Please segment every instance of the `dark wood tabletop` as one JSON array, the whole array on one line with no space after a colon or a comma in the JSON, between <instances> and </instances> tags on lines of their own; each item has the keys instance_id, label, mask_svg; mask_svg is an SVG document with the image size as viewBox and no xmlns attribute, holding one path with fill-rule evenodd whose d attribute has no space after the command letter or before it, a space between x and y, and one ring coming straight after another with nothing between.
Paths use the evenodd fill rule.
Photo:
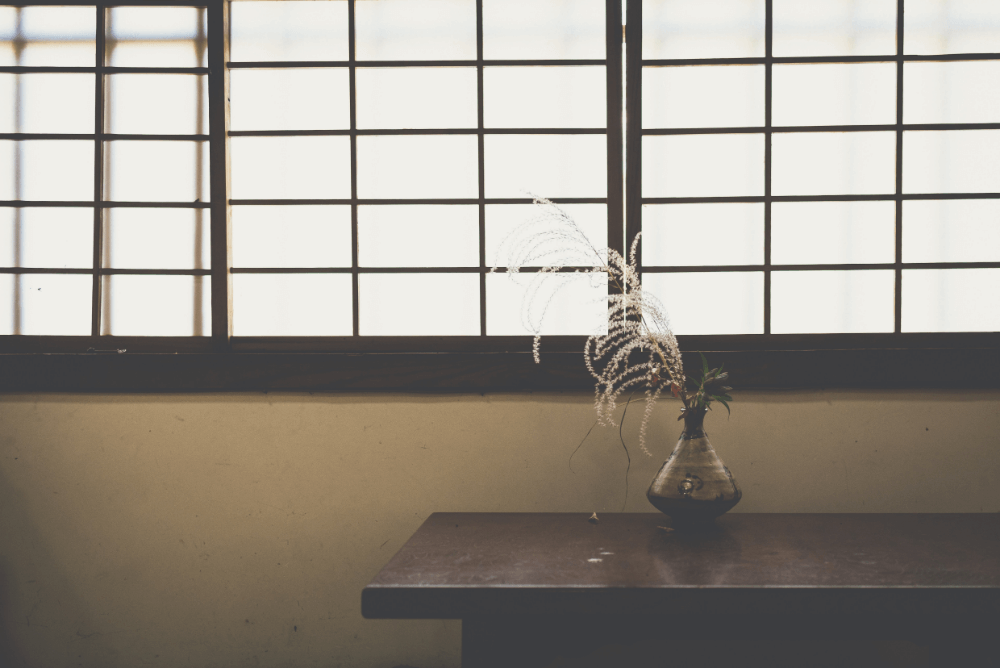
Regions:
<instances>
[{"instance_id":1,"label":"dark wood tabletop","mask_svg":"<svg viewBox=\"0 0 1000 668\"><path fill-rule=\"evenodd\" d=\"M669 519L659 513L605 514L594 524L587 514L523 513L434 513L362 592L362 612L367 618L463 618L485 614L660 614L724 611L737 614L776 613L924 612L997 615L1000 611L1000 514L727 514L711 530L695 534L667 530Z\"/></svg>"}]
</instances>

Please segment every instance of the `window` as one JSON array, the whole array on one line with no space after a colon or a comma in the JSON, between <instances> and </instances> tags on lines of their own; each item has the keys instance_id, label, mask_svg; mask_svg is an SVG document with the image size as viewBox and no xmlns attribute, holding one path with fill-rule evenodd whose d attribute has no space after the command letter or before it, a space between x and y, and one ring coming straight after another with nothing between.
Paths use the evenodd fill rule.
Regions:
<instances>
[{"instance_id":1,"label":"window","mask_svg":"<svg viewBox=\"0 0 1000 668\"><path fill-rule=\"evenodd\" d=\"M11 92L0 132L0 235L0 348L5 366L18 387L108 388L583 389L589 384L579 359L583 336L600 327L604 286L568 281L544 326L546 355L540 368L530 363L530 337L519 321L521 295L507 273L489 273L499 241L541 194L567 207L597 244L620 248L641 229L644 285L664 298L684 350L711 351L750 386L842 385L985 384L1000 341L1000 6L981 0L704 0L518 0L327 0L319 2L214 0L203 6L33 6L0 8L0 84ZM85 353L56 358L19 353Z\"/></svg>"}]
</instances>

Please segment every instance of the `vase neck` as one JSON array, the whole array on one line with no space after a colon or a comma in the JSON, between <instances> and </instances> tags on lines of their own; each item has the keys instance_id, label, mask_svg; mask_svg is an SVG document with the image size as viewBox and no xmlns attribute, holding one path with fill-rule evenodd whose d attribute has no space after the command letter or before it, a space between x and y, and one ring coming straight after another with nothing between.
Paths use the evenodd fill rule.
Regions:
<instances>
[{"instance_id":1,"label":"vase neck","mask_svg":"<svg viewBox=\"0 0 1000 668\"><path fill-rule=\"evenodd\" d=\"M686 409L683 414L685 424L682 438L687 439L693 439L705 437L705 433L703 423L706 413L706 409Z\"/></svg>"}]
</instances>

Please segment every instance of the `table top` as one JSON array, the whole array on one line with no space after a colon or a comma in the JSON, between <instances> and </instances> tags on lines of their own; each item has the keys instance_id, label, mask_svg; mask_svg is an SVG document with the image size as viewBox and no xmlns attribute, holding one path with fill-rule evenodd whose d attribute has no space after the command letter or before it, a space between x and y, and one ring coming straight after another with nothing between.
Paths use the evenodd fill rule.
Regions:
<instances>
[{"instance_id":1,"label":"table top","mask_svg":"<svg viewBox=\"0 0 1000 668\"><path fill-rule=\"evenodd\" d=\"M718 519L713 530L695 534L667 530L669 519L658 513L606 514L593 524L586 514L528 513L434 513L362 592L362 612L368 618L454 618L498 614L669 614L702 610L737 614L805 612L840 613L856 611L1000 614L1000 514L728 514Z\"/></svg>"}]
</instances>

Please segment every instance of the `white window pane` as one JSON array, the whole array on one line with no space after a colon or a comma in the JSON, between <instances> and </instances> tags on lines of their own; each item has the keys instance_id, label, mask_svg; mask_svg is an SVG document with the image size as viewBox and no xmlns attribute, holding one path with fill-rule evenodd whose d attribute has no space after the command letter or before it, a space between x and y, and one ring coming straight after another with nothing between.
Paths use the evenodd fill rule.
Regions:
<instances>
[{"instance_id":1,"label":"white window pane","mask_svg":"<svg viewBox=\"0 0 1000 668\"><path fill-rule=\"evenodd\" d=\"M291 206L232 206L232 247L233 267L351 267L351 210L349 206L331 206L295 205Z\"/></svg>"},{"instance_id":2,"label":"white window pane","mask_svg":"<svg viewBox=\"0 0 1000 668\"><path fill-rule=\"evenodd\" d=\"M605 31L605 2L601 0L483 0L483 46L485 59L605 59L606 42Z\"/></svg>"},{"instance_id":3,"label":"white window pane","mask_svg":"<svg viewBox=\"0 0 1000 668\"><path fill-rule=\"evenodd\" d=\"M357 140L358 195L362 198L469 198L478 196L478 177L477 138L472 135L407 135L403 136L360 136Z\"/></svg>"},{"instance_id":4,"label":"white window pane","mask_svg":"<svg viewBox=\"0 0 1000 668\"><path fill-rule=\"evenodd\" d=\"M780 126L894 124L896 117L896 64L870 63L866 64L834 64L774 65L773 72L772 122Z\"/></svg>"},{"instance_id":5,"label":"white window pane","mask_svg":"<svg viewBox=\"0 0 1000 668\"><path fill-rule=\"evenodd\" d=\"M488 335L580 335L605 334L607 330L607 312L608 278L606 273L556 273L541 275L526 272L517 274L495 273L487 274L487 331Z\"/></svg>"},{"instance_id":6,"label":"white window pane","mask_svg":"<svg viewBox=\"0 0 1000 668\"><path fill-rule=\"evenodd\" d=\"M288 0L280 2L269 1L232 2L230 11L231 57L233 62L294 61L348 61L348 4L346 0L330 1L298 1Z\"/></svg>"},{"instance_id":7,"label":"white window pane","mask_svg":"<svg viewBox=\"0 0 1000 668\"><path fill-rule=\"evenodd\" d=\"M29 74L0 74L0 100L7 100L0 104L0 132L11 133L59 133L90 134L94 133L94 111L95 79L93 74L33 73Z\"/></svg>"},{"instance_id":8,"label":"white window pane","mask_svg":"<svg viewBox=\"0 0 1000 668\"><path fill-rule=\"evenodd\" d=\"M484 126L491 128L531 127L536 128L601 128L606 126L606 80L604 67L486 67L484 71Z\"/></svg>"},{"instance_id":9,"label":"white window pane","mask_svg":"<svg viewBox=\"0 0 1000 668\"><path fill-rule=\"evenodd\" d=\"M486 206L486 265L491 266L506 267L512 252L516 258L520 256L519 242L527 235L538 234L545 235L546 239L540 248L541 252L536 261L528 260L527 267L563 264L574 266L592 266L606 262L607 235L608 227L607 206L603 204L562 204L556 205L576 223L578 229L571 241L558 237L550 236L554 228L537 204L499 204Z\"/></svg>"},{"instance_id":10,"label":"white window pane","mask_svg":"<svg viewBox=\"0 0 1000 668\"><path fill-rule=\"evenodd\" d=\"M477 73L474 68L406 68L360 68L356 70L357 126L362 129L443 128L476 128L478 123Z\"/></svg>"},{"instance_id":11,"label":"white window pane","mask_svg":"<svg viewBox=\"0 0 1000 668\"><path fill-rule=\"evenodd\" d=\"M606 160L607 140L605 134L595 135L486 135L485 140L485 188L487 197L526 197L534 195L546 197L605 197L607 190Z\"/></svg>"},{"instance_id":12,"label":"white window pane","mask_svg":"<svg viewBox=\"0 0 1000 668\"><path fill-rule=\"evenodd\" d=\"M0 140L0 200L92 201L94 197L94 141L38 140L18 141ZM20 166L19 174L15 175L15 164Z\"/></svg>"},{"instance_id":13,"label":"white window pane","mask_svg":"<svg viewBox=\"0 0 1000 668\"><path fill-rule=\"evenodd\" d=\"M103 277L104 286L102 326L104 334L119 336L204 336L211 334L210 293L211 278L206 276L112 275Z\"/></svg>"},{"instance_id":14,"label":"white window pane","mask_svg":"<svg viewBox=\"0 0 1000 668\"><path fill-rule=\"evenodd\" d=\"M0 275L0 334L83 336L89 335L91 331L91 307L93 279L88 275L63 275L33 274L15 275Z\"/></svg>"},{"instance_id":15,"label":"white window pane","mask_svg":"<svg viewBox=\"0 0 1000 668\"><path fill-rule=\"evenodd\" d=\"M359 265L365 267L479 267L479 211L476 205L383 205L383 206L358 206L358 251Z\"/></svg>"},{"instance_id":16,"label":"white window pane","mask_svg":"<svg viewBox=\"0 0 1000 668\"><path fill-rule=\"evenodd\" d=\"M106 196L113 201L160 201L207 202L209 198L209 146L207 142L184 141L124 141L119 140L105 143L105 167L108 177L106 183Z\"/></svg>"},{"instance_id":17,"label":"white window pane","mask_svg":"<svg viewBox=\"0 0 1000 668\"><path fill-rule=\"evenodd\" d=\"M896 54L896 28L897 0L866 0L862 3L851 0L773 0L774 37L773 56L875 55Z\"/></svg>"},{"instance_id":18,"label":"white window pane","mask_svg":"<svg viewBox=\"0 0 1000 668\"><path fill-rule=\"evenodd\" d=\"M746 265L764 263L764 204L724 203L719 204L682 204L646 205L642 207L642 266Z\"/></svg>"},{"instance_id":19,"label":"white window pane","mask_svg":"<svg viewBox=\"0 0 1000 668\"><path fill-rule=\"evenodd\" d=\"M183 7L116 7L109 10L106 28L106 45L107 61L110 66L133 67L147 66L170 67L207 67L207 12L205 8Z\"/></svg>"},{"instance_id":20,"label":"white window pane","mask_svg":"<svg viewBox=\"0 0 1000 668\"><path fill-rule=\"evenodd\" d=\"M476 56L476 0L381 0L377 2L357 2L355 7L356 53L357 60L474 60Z\"/></svg>"},{"instance_id":21,"label":"white window pane","mask_svg":"<svg viewBox=\"0 0 1000 668\"><path fill-rule=\"evenodd\" d=\"M359 278L359 331L362 336L475 335L480 334L479 301L479 274L362 274Z\"/></svg>"},{"instance_id":22,"label":"white window pane","mask_svg":"<svg viewBox=\"0 0 1000 668\"><path fill-rule=\"evenodd\" d=\"M959 131L910 131L903 134L903 191L909 193L925 193L1000 192L1000 130L963 130Z\"/></svg>"},{"instance_id":23,"label":"white window pane","mask_svg":"<svg viewBox=\"0 0 1000 668\"><path fill-rule=\"evenodd\" d=\"M349 89L349 71L345 68L329 69L308 68L304 69L233 69L230 74L231 130L312 130L345 129L350 128Z\"/></svg>"},{"instance_id":24,"label":"white window pane","mask_svg":"<svg viewBox=\"0 0 1000 668\"><path fill-rule=\"evenodd\" d=\"M908 263L923 262L1000 262L1000 200L917 200L903 202L903 261Z\"/></svg>"},{"instance_id":25,"label":"white window pane","mask_svg":"<svg viewBox=\"0 0 1000 668\"><path fill-rule=\"evenodd\" d=\"M731 272L717 273L699 272L695 273L645 273L643 277L643 288L660 300L670 321L670 327L675 334L763 334L764 285L762 272Z\"/></svg>"},{"instance_id":26,"label":"white window pane","mask_svg":"<svg viewBox=\"0 0 1000 668\"><path fill-rule=\"evenodd\" d=\"M336 136L306 136L302 137L232 137L230 143L232 195L234 199L350 198L350 141L348 137Z\"/></svg>"},{"instance_id":27,"label":"white window pane","mask_svg":"<svg viewBox=\"0 0 1000 668\"><path fill-rule=\"evenodd\" d=\"M903 332L953 332L1000 331L1000 311L994 306L1000 302L1000 269L935 269L931 270L902 270L902 317L901 328Z\"/></svg>"},{"instance_id":28,"label":"white window pane","mask_svg":"<svg viewBox=\"0 0 1000 668\"><path fill-rule=\"evenodd\" d=\"M642 122L644 128L721 127L764 126L765 67L745 66L644 67L642 71Z\"/></svg>"},{"instance_id":29,"label":"white window pane","mask_svg":"<svg viewBox=\"0 0 1000 668\"><path fill-rule=\"evenodd\" d=\"M908 63L904 64L904 122L909 124L926 123L971 123L1000 121L1000 61L967 62L928 62Z\"/></svg>"},{"instance_id":30,"label":"white window pane","mask_svg":"<svg viewBox=\"0 0 1000 668\"><path fill-rule=\"evenodd\" d=\"M93 262L94 211L89 208L51 208L29 207L24 208L0 207L0 266L9 267L54 268L90 268Z\"/></svg>"},{"instance_id":31,"label":"white window pane","mask_svg":"<svg viewBox=\"0 0 1000 668\"><path fill-rule=\"evenodd\" d=\"M1000 52L1000 4L992 0L906 0L904 19L905 33L904 51L908 54L931 54Z\"/></svg>"},{"instance_id":32,"label":"white window pane","mask_svg":"<svg viewBox=\"0 0 1000 668\"><path fill-rule=\"evenodd\" d=\"M772 187L774 195L881 194L895 192L895 134L890 132L852 132L848 133L777 133L772 136Z\"/></svg>"},{"instance_id":33,"label":"white window pane","mask_svg":"<svg viewBox=\"0 0 1000 668\"><path fill-rule=\"evenodd\" d=\"M647 197L736 196L763 195L764 177L764 138L762 134L733 134L729 135L702 135L646 136L642 138L642 196Z\"/></svg>"},{"instance_id":34,"label":"white window pane","mask_svg":"<svg viewBox=\"0 0 1000 668\"><path fill-rule=\"evenodd\" d=\"M44 6L30 7L0 7L0 66L58 66L93 67L95 63L96 7ZM15 39L22 44L19 55L12 46Z\"/></svg>"},{"instance_id":35,"label":"white window pane","mask_svg":"<svg viewBox=\"0 0 1000 668\"><path fill-rule=\"evenodd\" d=\"M209 211L205 209L157 208L110 208L105 210L104 266L114 268L143 269L210 269Z\"/></svg>"},{"instance_id":36,"label":"white window pane","mask_svg":"<svg viewBox=\"0 0 1000 668\"><path fill-rule=\"evenodd\" d=\"M777 264L806 264L891 263L895 257L895 203L891 201L859 202L782 202L772 204L772 263Z\"/></svg>"},{"instance_id":37,"label":"white window pane","mask_svg":"<svg viewBox=\"0 0 1000 668\"><path fill-rule=\"evenodd\" d=\"M697 3L686 0L643 0L643 18L642 55L644 59L750 57L763 57L765 53L765 0L701 0Z\"/></svg>"},{"instance_id":38,"label":"white window pane","mask_svg":"<svg viewBox=\"0 0 1000 668\"><path fill-rule=\"evenodd\" d=\"M352 293L351 275L347 274L234 274L233 279L233 324L235 336L350 336L353 328Z\"/></svg>"},{"instance_id":39,"label":"white window pane","mask_svg":"<svg viewBox=\"0 0 1000 668\"><path fill-rule=\"evenodd\" d=\"M895 295L894 272L890 270L858 270L854 271L804 271L786 272L776 271L772 273L772 333L837 333L892 332L894 328L894 303Z\"/></svg>"},{"instance_id":40,"label":"white window pane","mask_svg":"<svg viewBox=\"0 0 1000 668\"><path fill-rule=\"evenodd\" d=\"M207 76L176 74L119 74L106 77L106 94L111 98L105 123L108 132L119 134L209 134L208 113Z\"/></svg>"}]
</instances>

